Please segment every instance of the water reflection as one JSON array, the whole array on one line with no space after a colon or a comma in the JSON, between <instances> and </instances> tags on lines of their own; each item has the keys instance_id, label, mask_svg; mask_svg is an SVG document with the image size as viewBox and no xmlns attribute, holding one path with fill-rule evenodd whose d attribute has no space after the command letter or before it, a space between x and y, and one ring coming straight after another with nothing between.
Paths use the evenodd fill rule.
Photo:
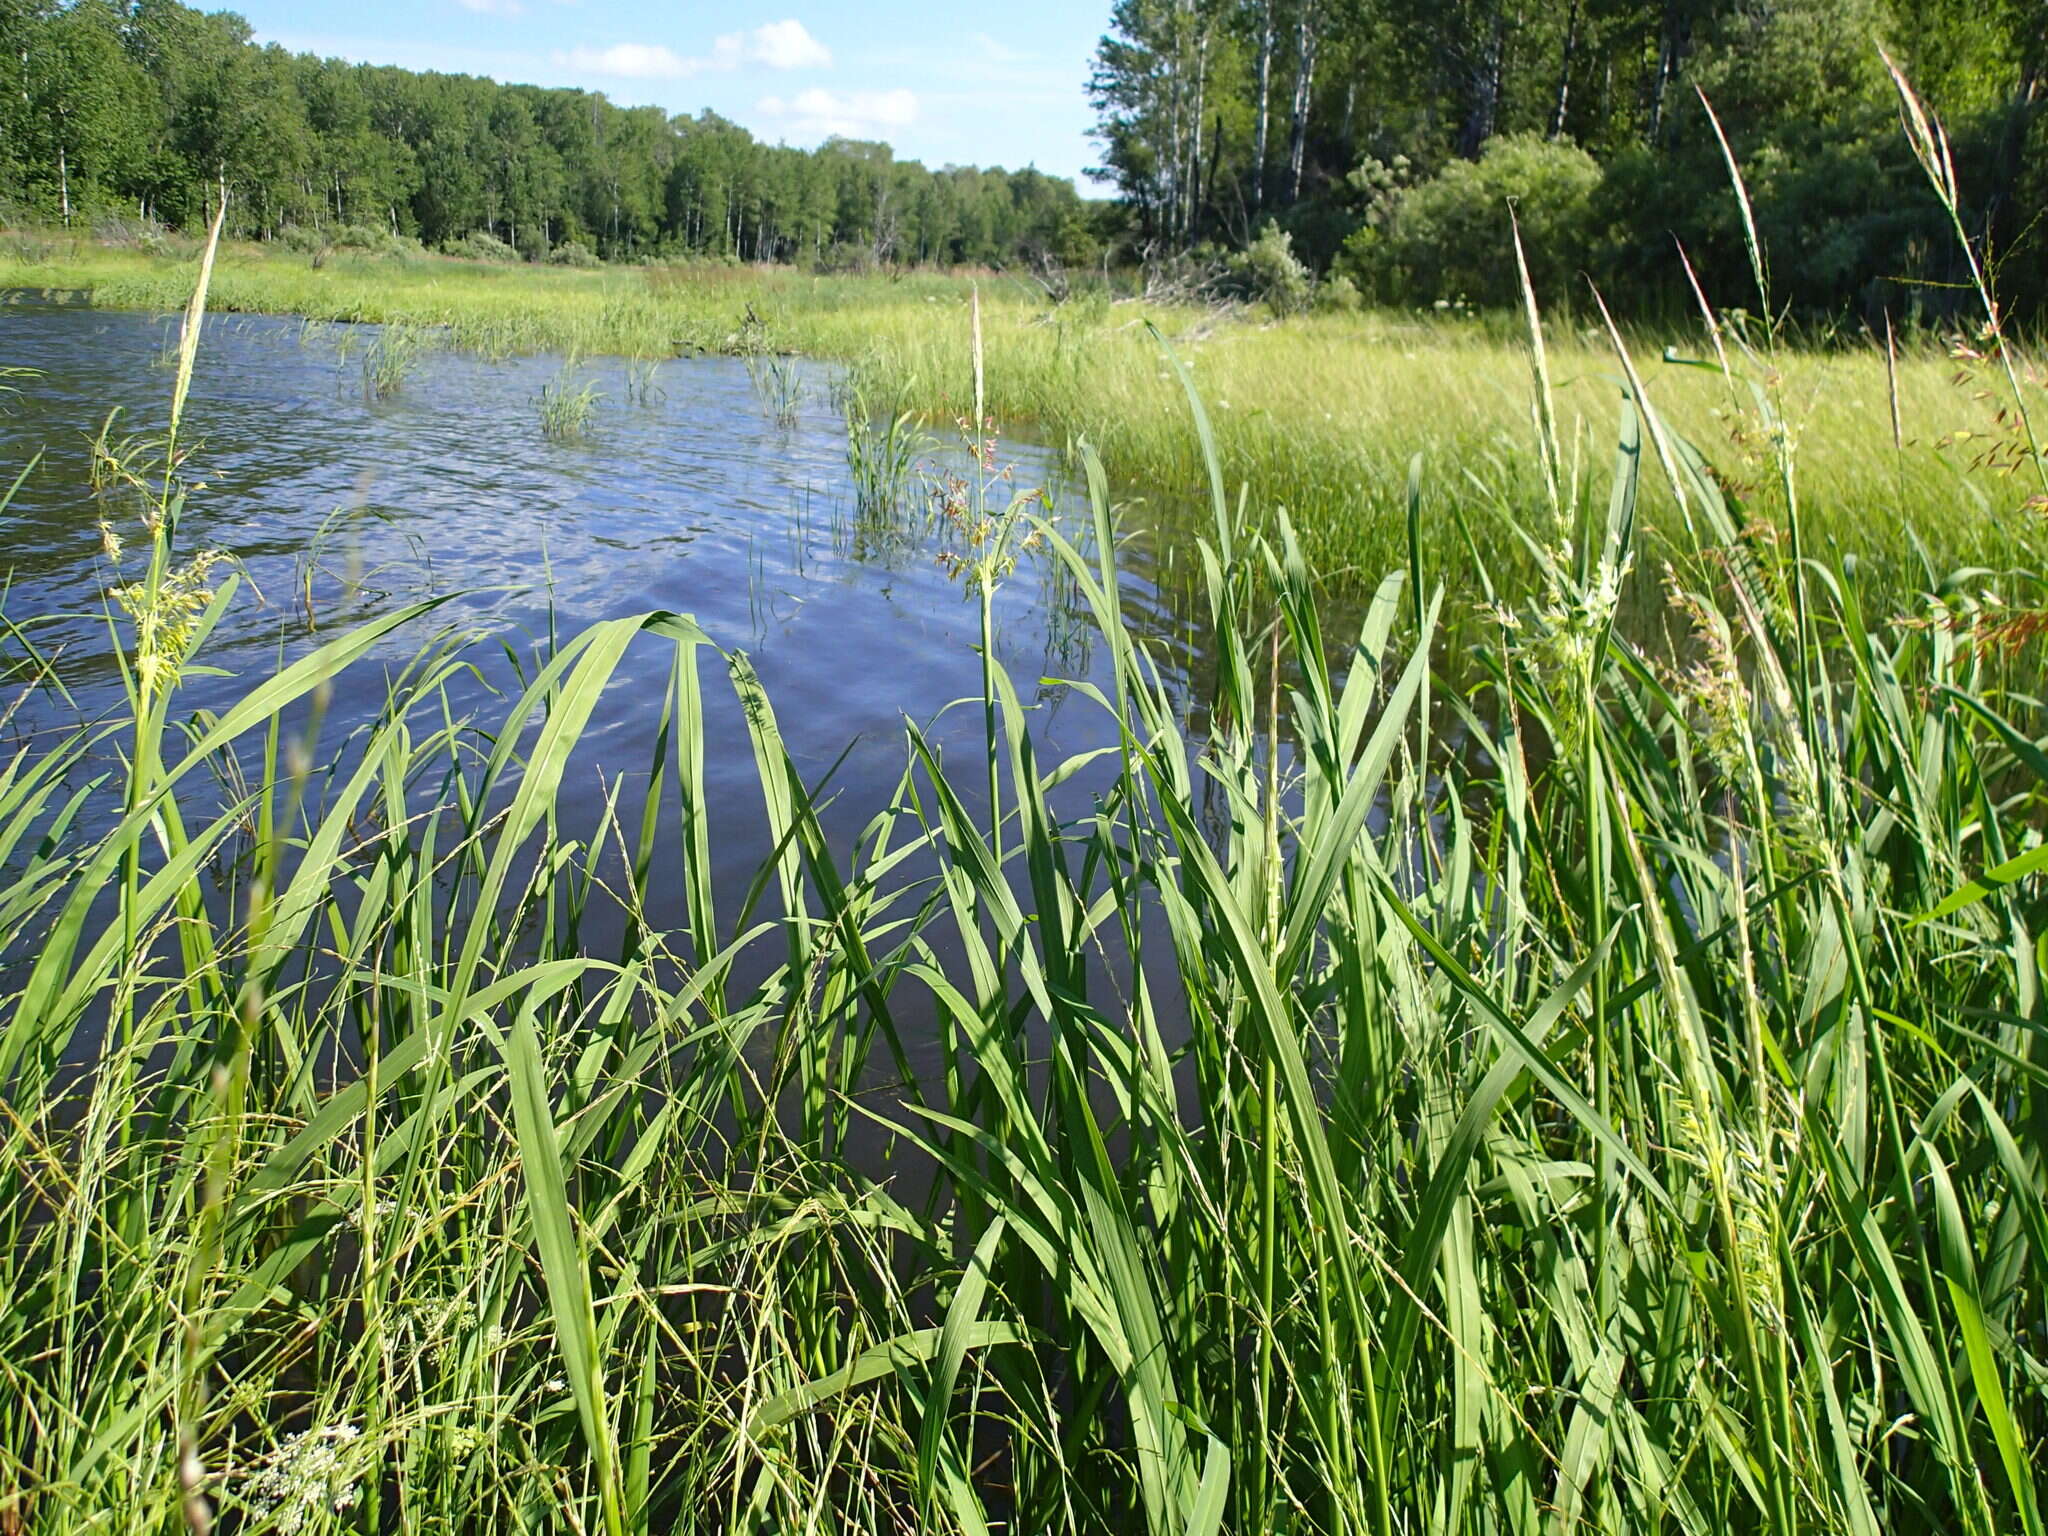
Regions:
<instances>
[{"instance_id":1,"label":"water reflection","mask_svg":"<svg viewBox=\"0 0 2048 1536\"><path fill-rule=\"evenodd\" d=\"M191 497L178 537L182 552L218 547L236 559L247 582L200 661L179 694L181 711L220 710L290 657L368 618L430 595L454 594L431 622L487 637L449 688L452 708L488 726L554 641L599 620L658 608L691 614L723 648L749 653L800 774L833 780L824 830L846 848L895 791L905 764L904 722L923 724L944 759L970 766L982 757L980 711L946 707L981 693L978 605L940 559L946 532L921 484L965 464L933 444L900 496L862 499L849 470L847 429L829 369L791 364L762 387L761 370L736 359L572 363L605 396L582 435L560 440L542 431L540 391L565 373L562 358L491 360L426 348L395 395L365 387L364 361L379 345L371 329L226 315L210 320L186 417ZM28 699L7 727L18 740L119 709L122 689L100 595L117 574L102 553L98 520L126 515L131 579L144 538L131 513L90 490L93 437L118 408L113 439L156 437L167 414L174 319L50 306L0 306L0 357L37 372L0 421L0 465L32 466L4 520L5 615L54 658L69 692ZM1113 743L1114 727L1098 706L1047 679L1110 680L1074 580L1041 547L1004 580L994 602L997 656L1028 703L1042 765ZM588 728L560 810L567 836L594 825L619 776L644 777L669 676L666 646L631 651ZM721 858L742 881L768 850L753 752L729 690L706 686L713 736L706 777ZM1135 630L1154 639L1169 679L1200 675L1200 633L1191 612L1146 578L1170 540L1149 526L1128 537L1124 608ZM385 704L386 682L431 636L418 627L385 640L332 700L321 738L334 751ZM1049 452L1005 439L1017 485L1041 485L1071 538L1087 545L1092 516ZM1085 774L1067 792L1085 807Z\"/></svg>"}]
</instances>

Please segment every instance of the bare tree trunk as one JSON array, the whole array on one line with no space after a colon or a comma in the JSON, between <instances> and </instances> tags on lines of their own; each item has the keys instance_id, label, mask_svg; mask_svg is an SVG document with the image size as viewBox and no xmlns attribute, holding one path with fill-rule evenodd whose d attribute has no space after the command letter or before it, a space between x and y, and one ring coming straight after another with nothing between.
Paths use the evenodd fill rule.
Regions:
<instances>
[{"instance_id":1,"label":"bare tree trunk","mask_svg":"<svg viewBox=\"0 0 2048 1536\"><path fill-rule=\"evenodd\" d=\"M1555 140L1563 135L1569 101L1571 73L1576 53L1580 7L1579 0L1571 0L1565 29L1557 87L1548 136Z\"/></svg>"},{"instance_id":2,"label":"bare tree trunk","mask_svg":"<svg viewBox=\"0 0 2048 1536\"><path fill-rule=\"evenodd\" d=\"M1215 186L1220 161L1224 146L1224 126L1221 111L1215 113L1209 163L1203 197L1205 207L1214 208Z\"/></svg>"},{"instance_id":3,"label":"bare tree trunk","mask_svg":"<svg viewBox=\"0 0 2048 1536\"><path fill-rule=\"evenodd\" d=\"M1682 68L1690 37L1690 28L1683 13L1683 0L1665 0L1658 61L1652 88L1649 118L1648 138L1653 145L1661 138L1669 86L1677 79Z\"/></svg>"},{"instance_id":4,"label":"bare tree trunk","mask_svg":"<svg viewBox=\"0 0 2048 1536\"><path fill-rule=\"evenodd\" d=\"M1459 152L1467 159L1476 159L1496 130L1505 70L1505 19L1502 9L1496 5L1492 17L1492 28L1481 53L1469 72L1470 90L1466 119L1460 134Z\"/></svg>"},{"instance_id":5,"label":"bare tree trunk","mask_svg":"<svg viewBox=\"0 0 2048 1536\"><path fill-rule=\"evenodd\" d=\"M68 194L68 160L65 148L60 138L58 149L58 166L60 185L60 204L63 223L68 227L71 221L71 207Z\"/></svg>"},{"instance_id":6,"label":"bare tree trunk","mask_svg":"<svg viewBox=\"0 0 2048 1536\"><path fill-rule=\"evenodd\" d=\"M1312 96L1315 59L1319 38L1314 0L1302 0L1297 27L1297 69L1290 148L1289 191L1290 201L1299 201L1303 177L1306 139Z\"/></svg>"},{"instance_id":7,"label":"bare tree trunk","mask_svg":"<svg viewBox=\"0 0 2048 1536\"><path fill-rule=\"evenodd\" d=\"M1257 58L1257 97L1255 142L1253 152L1253 203L1255 211L1263 205L1265 175L1268 153L1270 83L1274 40L1273 0L1263 0Z\"/></svg>"},{"instance_id":8,"label":"bare tree trunk","mask_svg":"<svg viewBox=\"0 0 2048 1536\"><path fill-rule=\"evenodd\" d=\"M1197 70L1192 119L1192 134L1187 163L1186 180L1188 192L1183 238L1192 245L1200 222L1201 167L1203 143L1203 120L1206 102L1206 81L1208 34L1205 28L1197 43Z\"/></svg>"}]
</instances>

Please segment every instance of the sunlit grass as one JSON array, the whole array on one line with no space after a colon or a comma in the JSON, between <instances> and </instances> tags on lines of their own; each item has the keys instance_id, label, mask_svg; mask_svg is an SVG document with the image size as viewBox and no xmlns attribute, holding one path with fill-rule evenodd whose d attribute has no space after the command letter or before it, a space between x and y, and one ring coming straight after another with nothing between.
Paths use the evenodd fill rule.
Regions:
<instances>
[{"instance_id":1,"label":"sunlit grass","mask_svg":"<svg viewBox=\"0 0 2048 1536\"><path fill-rule=\"evenodd\" d=\"M439 632L430 601L321 642L185 729L178 684L239 587L177 545L174 411L144 525L129 531L149 572L119 600L127 710L0 765L0 1518L11 1530L1253 1531L2037 1533L2048 1348L2048 1053L2039 997L2048 925L2039 584L1996 574L1902 611L1811 528L1815 460L1860 487L1854 454L1819 435L1820 395L1869 383L1867 359L1788 357L1764 334L1716 374L1652 370L1610 343L1441 337L1442 390L1352 398L1282 366L1309 346L1407 356L1386 321L1183 340L1194 367L1033 354L993 306L958 416L1002 410L1008 348L1086 379L1135 415L1174 408L1205 499L1196 528L1214 664L1186 685L1124 622L1120 514L1095 449L1079 449L1089 536L1073 544L984 477L958 492L983 613L981 738L959 763L907 724L901 776L853 845L833 841L748 660L669 612L609 620L564 640L485 717L459 715L450 694L480 638ZM1444 554L1419 497L1356 625L1324 620L1323 581L1237 412L1246 382L1422 437L1450 496L1502 502L1529 542L1483 531ZM1050 546L1102 644L1107 752L1059 761L992 645L990 596L1016 538ZM567 821L576 748L633 649L661 654L665 683L594 827ZM736 888L706 789L719 760L754 763L770 852ZM1891 457L1860 516L1906 538L1927 495ZM1488 594L1478 642L1446 640L1452 592ZM320 725L342 691L377 707L345 740ZM1616 628L1631 600L1666 615L1670 645ZM1498 439L1458 437L1457 413L1490 413ZM182 400L197 347L195 304L174 388Z\"/></svg>"},{"instance_id":2,"label":"sunlit grass","mask_svg":"<svg viewBox=\"0 0 2048 1536\"><path fill-rule=\"evenodd\" d=\"M1514 327L1495 319L1378 313L1306 315L1278 324L1112 302L1098 292L1049 310L1037 289L986 273L979 278L992 357L988 406L1006 430L1032 432L1059 448L1090 441L1119 491L1176 514L1205 496L1205 472L1150 325L1159 328L1200 380L1230 478L1291 511L1308 555L1324 570L1360 583L1403 554L1410 461L1422 457L1422 539L1445 562L1477 539L1508 562L1533 510L1526 369ZM542 350L647 358L716 350L765 355L785 349L852 363L930 430L948 436L969 407L958 349L970 294L969 278L919 273L897 280L715 266L570 271L433 258L403 262L345 258L320 269L248 246L224 255L214 284L217 307L446 329L447 343L495 357ZM1874 588L1903 603L1964 565L2006 568L2022 557L2025 490L1996 467L2003 429L1982 394L1985 378L1924 337L1906 342L1892 371L1879 338L1836 338L1832 345L1780 350L1778 364L1815 548L1859 557ZM1671 337L1631 335L1650 397L1673 426L1713 454L1734 494L1768 514L1777 492L1769 442L1714 372L1677 364L1712 356L1703 330ZM1597 496L1610 482L1607 436L1622 382L1597 324L1553 324L1550 355L1567 467ZM189 262L71 242L70 253L29 267L0 258L0 283L89 290L97 304L175 310L189 287ZM1654 533L1674 532L1662 491L1648 493L1645 516Z\"/></svg>"}]
</instances>

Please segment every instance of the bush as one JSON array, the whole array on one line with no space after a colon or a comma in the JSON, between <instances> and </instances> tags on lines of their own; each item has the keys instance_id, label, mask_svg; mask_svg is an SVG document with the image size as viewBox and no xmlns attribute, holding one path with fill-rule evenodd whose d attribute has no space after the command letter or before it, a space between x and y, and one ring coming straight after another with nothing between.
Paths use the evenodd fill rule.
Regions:
<instances>
[{"instance_id":1,"label":"bush","mask_svg":"<svg viewBox=\"0 0 2048 1536\"><path fill-rule=\"evenodd\" d=\"M509 244L486 231L474 231L460 239L444 243L443 250L448 254L489 262L512 262L521 259L518 252Z\"/></svg>"},{"instance_id":2,"label":"bush","mask_svg":"<svg viewBox=\"0 0 2048 1536\"><path fill-rule=\"evenodd\" d=\"M416 238L393 234L389 229L378 225L354 224L325 226L291 225L279 230L273 238L273 243L285 250L297 253L310 253L318 257L337 250L367 255L400 258L421 254L424 249Z\"/></svg>"},{"instance_id":3,"label":"bush","mask_svg":"<svg viewBox=\"0 0 2048 1536\"><path fill-rule=\"evenodd\" d=\"M872 248L862 243L841 241L824 248L813 262L813 270L820 275L847 275L860 276L872 274L880 265Z\"/></svg>"},{"instance_id":4,"label":"bush","mask_svg":"<svg viewBox=\"0 0 2048 1536\"><path fill-rule=\"evenodd\" d=\"M1317 287L1315 295L1315 306L1318 310L1339 313L1355 313L1361 308L1363 300L1361 292L1349 276L1339 272L1332 274Z\"/></svg>"},{"instance_id":5,"label":"bush","mask_svg":"<svg viewBox=\"0 0 2048 1536\"><path fill-rule=\"evenodd\" d=\"M1383 297L1405 302L1463 298L1482 305L1505 306L1519 301L1519 280L1512 255L1510 207L1520 223L1531 276L1542 297L1565 297L1573 274L1587 265L1598 227L1593 204L1603 176L1597 161L1577 146L1532 135L1512 135L1492 140L1478 161L1455 161L1432 179L1404 188L1394 179L1376 180L1367 224L1347 241L1341 266L1346 273Z\"/></svg>"},{"instance_id":6,"label":"bush","mask_svg":"<svg viewBox=\"0 0 2048 1536\"><path fill-rule=\"evenodd\" d=\"M351 224L338 226L329 232L329 241L337 249L379 254L388 252L399 245L397 237L381 227Z\"/></svg>"},{"instance_id":7,"label":"bush","mask_svg":"<svg viewBox=\"0 0 2048 1536\"><path fill-rule=\"evenodd\" d=\"M134 248L153 255L169 254L171 248L166 227L155 220L121 215L108 215L95 220L94 235L100 245L117 248Z\"/></svg>"},{"instance_id":8,"label":"bush","mask_svg":"<svg viewBox=\"0 0 2048 1536\"><path fill-rule=\"evenodd\" d=\"M598 256L587 246L575 241L565 241L552 249L547 258L549 264L577 268L596 268L603 265Z\"/></svg>"},{"instance_id":9,"label":"bush","mask_svg":"<svg viewBox=\"0 0 2048 1536\"><path fill-rule=\"evenodd\" d=\"M1285 316L1304 311L1312 301L1314 290L1313 276L1292 250L1292 236L1270 220L1247 250L1230 259L1231 275L1244 296L1265 303L1276 315Z\"/></svg>"}]
</instances>

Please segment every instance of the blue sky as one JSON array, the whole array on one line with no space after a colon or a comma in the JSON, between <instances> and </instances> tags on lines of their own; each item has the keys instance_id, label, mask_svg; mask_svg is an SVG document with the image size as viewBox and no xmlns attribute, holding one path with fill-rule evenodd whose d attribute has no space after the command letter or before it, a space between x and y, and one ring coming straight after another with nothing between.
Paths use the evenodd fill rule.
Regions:
<instances>
[{"instance_id":1,"label":"blue sky","mask_svg":"<svg viewBox=\"0 0 2048 1536\"><path fill-rule=\"evenodd\" d=\"M676 112L712 108L768 140L810 146L832 133L887 139L901 155L931 164L1035 165L1049 173L1077 177L1095 158L1084 86L1092 51L1106 21L1109 0L1036 0L1028 6L961 6L922 0L776 0L767 6L711 0L307 0L196 0L243 13L261 40L325 56L600 90L623 105L655 103Z\"/></svg>"}]
</instances>

